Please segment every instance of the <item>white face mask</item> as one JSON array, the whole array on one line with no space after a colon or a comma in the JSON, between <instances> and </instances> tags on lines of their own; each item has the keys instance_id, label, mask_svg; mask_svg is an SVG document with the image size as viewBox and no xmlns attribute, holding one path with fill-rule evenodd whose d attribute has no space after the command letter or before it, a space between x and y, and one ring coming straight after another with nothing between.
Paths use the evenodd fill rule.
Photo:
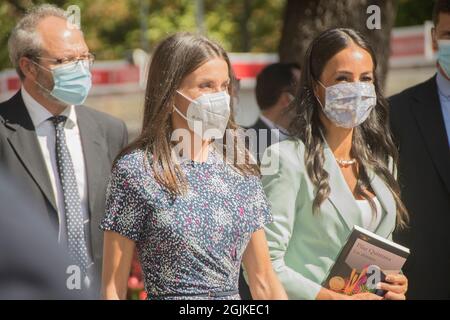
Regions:
<instances>
[{"instance_id":1,"label":"white face mask","mask_svg":"<svg viewBox=\"0 0 450 320\"><path fill-rule=\"evenodd\" d=\"M323 106L319 99L316 97L320 104L327 118L340 127L349 128L353 128L360 125L366 120L377 103L377 98L374 83L358 82L340 83L326 88L319 80L320 85L325 88L326 92L325 106Z\"/></svg>"},{"instance_id":2,"label":"white face mask","mask_svg":"<svg viewBox=\"0 0 450 320\"><path fill-rule=\"evenodd\" d=\"M182 96L191 102L188 107L186 117L175 105L174 107L178 114L186 120L190 129L204 140L215 139L219 139L223 138L230 116L230 95L225 91L215 93L203 94L194 100L177 91Z\"/></svg>"}]
</instances>

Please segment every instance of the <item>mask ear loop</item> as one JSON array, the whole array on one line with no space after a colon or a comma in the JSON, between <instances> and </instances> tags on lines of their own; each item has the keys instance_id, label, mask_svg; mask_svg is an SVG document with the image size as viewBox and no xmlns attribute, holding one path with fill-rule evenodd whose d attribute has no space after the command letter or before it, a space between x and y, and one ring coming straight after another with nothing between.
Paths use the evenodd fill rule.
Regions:
<instances>
[{"instance_id":1,"label":"mask ear loop","mask_svg":"<svg viewBox=\"0 0 450 320\"><path fill-rule=\"evenodd\" d=\"M188 121L188 120L187 116L186 116L177 108L175 104L173 104L172 114L174 110L175 111L176 111L181 117L187 121ZM176 92L186 99L192 102L194 101L190 99L190 98L186 96L182 93L180 91L176 90Z\"/></svg>"},{"instance_id":2,"label":"mask ear loop","mask_svg":"<svg viewBox=\"0 0 450 320\"><path fill-rule=\"evenodd\" d=\"M49 72L53 75L52 70L44 67L34 61L35 60L29 59L32 63L40 68ZM46 92L51 95L52 95L51 93L52 91L48 89L43 86L38 82L34 80L33 81L33 82Z\"/></svg>"},{"instance_id":3,"label":"mask ear loop","mask_svg":"<svg viewBox=\"0 0 450 320\"><path fill-rule=\"evenodd\" d=\"M187 115L186 117L175 105L174 103L173 105L173 107L172 114L174 110L175 111L181 116L181 117L187 121L188 121Z\"/></svg>"},{"instance_id":4,"label":"mask ear loop","mask_svg":"<svg viewBox=\"0 0 450 320\"><path fill-rule=\"evenodd\" d=\"M322 109L323 110L325 109L323 104L322 103L319 98L314 91L313 89L314 98L315 97ZM322 86L326 91L327 87L324 86L320 80L315 80L318 84Z\"/></svg>"},{"instance_id":5,"label":"mask ear loop","mask_svg":"<svg viewBox=\"0 0 450 320\"><path fill-rule=\"evenodd\" d=\"M181 92L177 90L176 91L176 92L186 99L192 103L194 103L196 102L192 99L188 97Z\"/></svg>"},{"instance_id":6,"label":"mask ear loop","mask_svg":"<svg viewBox=\"0 0 450 320\"><path fill-rule=\"evenodd\" d=\"M44 70L48 71L48 72L52 73L52 70L45 67L39 64L32 59L30 58L29 60L35 65Z\"/></svg>"}]
</instances>

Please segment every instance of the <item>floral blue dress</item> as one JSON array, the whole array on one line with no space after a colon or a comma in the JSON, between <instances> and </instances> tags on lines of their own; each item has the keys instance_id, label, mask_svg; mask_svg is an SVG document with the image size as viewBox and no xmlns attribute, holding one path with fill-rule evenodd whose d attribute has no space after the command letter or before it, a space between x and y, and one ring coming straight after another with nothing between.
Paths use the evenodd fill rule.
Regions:
<instances>
[{"instance_id":1,"label":"floral blue dress","mask_svg":"<svg viewBox=\"0 0 450 320\"><path fill-rule=\"evenodd\" d=\"M210 152L207 161L202 163L189 160L180 163L188 184L188 190L185 195L174 197L156 181L151 167L144 151L136 150L119 159L112 172L107 192L106 214L100 225L100 229L113 231L135 241L144 276L145 288L149 299L240 299L238 292L239 271L243 254L252 234L272 221L269 205L258 176L243 176L226 163L216 152Z\"/></svg>"}]
</instances>

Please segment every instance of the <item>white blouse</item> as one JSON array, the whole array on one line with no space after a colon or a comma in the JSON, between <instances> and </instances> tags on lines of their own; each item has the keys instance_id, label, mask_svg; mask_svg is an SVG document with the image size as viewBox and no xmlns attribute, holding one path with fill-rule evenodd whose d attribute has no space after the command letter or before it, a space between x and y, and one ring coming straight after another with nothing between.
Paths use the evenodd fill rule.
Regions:
<instances>
[{"instance_id":1,"label":"white blouse","mask_svg":"<svg viewBox=\"0 0 450 320\"><path fill-rule=\"evenodd\" d=\"M377 228L380 223L382 216L382 208L381 204L377 198L378 197L374 197L373 199L375 203L376 207L376 215L375 217L372 213L372 208L371 208L368 200L356 200L357 203L362 212L362 227L372 232L374 232Z\"/></svg>"}]
</instances>

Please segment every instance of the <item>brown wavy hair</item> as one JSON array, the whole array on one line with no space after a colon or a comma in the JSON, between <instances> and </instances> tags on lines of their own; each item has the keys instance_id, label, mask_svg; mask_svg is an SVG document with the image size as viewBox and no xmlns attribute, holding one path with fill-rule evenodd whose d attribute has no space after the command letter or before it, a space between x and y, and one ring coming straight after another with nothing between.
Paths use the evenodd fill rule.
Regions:
<instances>
[{"instance_id":1,"label":"brown wavy hair","mask_svg":"<svg viewBox=\"0 0 450 320\"><path fill-rule=\"evenodd\" d=\"M139 136L121 152L114 162L114 166L119 158L137 149L145 150L146 158L151 155L153 161L145 161L151 164L155 179L173 195L179 195L187 191L187 183L179 165L173 158L172 153L173 144L171 140L171 135L173 131L171 120L171 114L173 109L175 92L180 86L184 78L209 60L216 58L222 58L227 62L230 81L228 92L232 98L236 93L236 82L229 58L224 49L218 44L201 35L182 32L170 36L161 42L154 51L148 73L142 130ZM245 160L243 164L233 162L233 168L244 175L259 175L260 171L257 165L250 161L250 153L242 144L234 143L232 152L236 156L243 156ZM226 139L238 141L238 128L234 120L234 99L230 99L231 114L227 125L228 133L223 136L223 154L225 158L230 151Z\"/></svg>"},{"instance_id":2,"label":"brown wavy hair","mask_svg":"<svg viewBox=\"0 0 450 320\"><path fill-rule=\"evenodd\" d=\"M290 126L290 131L293 136L300 139L305 144L305 163L308 175L316 188L316 194L313 203L313 211L317 212L320 206L330 195L329 174L323 169L324 161L324 141L320 131L325 133L326 129L321 122L319 116L321 108L314 93L314 88L320 78L327 63L332 57L353 43L370 53L374 64L374 81L377 97L377 104L370 114L366 121L354 129L352 143L351 154L357 161L359 165L359 172L355 190L356 196L360 196L369 201L375 214L375 203L364 190L369 184L368 168L381 178L390 190L395 200L397 209L397 228L406 228L408 221L407 211L401 199L399 185L394 176L389 169L389 162L391 158L396 169L398 162L398 151L394 143L389 124L389 109L388 104L381 91L376 72L377 61L373 49L361 34L351 29L341 28L333 28L322 33L313 40L305 55L299 88L292 106L295 110L295 115Z\"/></svg>"}]
</instances>

